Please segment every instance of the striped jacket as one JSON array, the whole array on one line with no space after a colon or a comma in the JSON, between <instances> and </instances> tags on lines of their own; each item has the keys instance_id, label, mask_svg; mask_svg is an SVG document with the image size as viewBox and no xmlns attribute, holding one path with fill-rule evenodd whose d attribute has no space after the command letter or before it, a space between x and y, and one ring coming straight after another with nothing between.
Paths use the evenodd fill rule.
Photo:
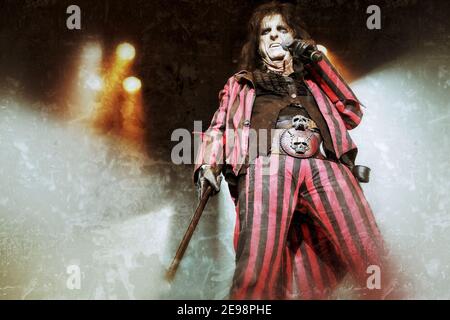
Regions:
<instances>
[{"instance_id":1,"label":"striped jacket","mask_svg":"<svg viewBox=\"0 0 450 320\"><path fill-rule=\"evenodd\" d=\"M229 165L236 176L243 173L248 166L249 142L252 109L255 98L255 88L250 71L241 71L229 78L223 89L219 94L219 108L215 113L208 129L201 134L201 144L196 158L194 174L203 163L215 166ZM360 122L362 117L362 111L358 100L350 88L326 57L324 59L318 63L305 66L308 72L305 82L315 99L328 127L331 137L336 158L341 160L350 155L352 163L358 151L347 130L355 128Z\"/></svg>"}]
</instances>

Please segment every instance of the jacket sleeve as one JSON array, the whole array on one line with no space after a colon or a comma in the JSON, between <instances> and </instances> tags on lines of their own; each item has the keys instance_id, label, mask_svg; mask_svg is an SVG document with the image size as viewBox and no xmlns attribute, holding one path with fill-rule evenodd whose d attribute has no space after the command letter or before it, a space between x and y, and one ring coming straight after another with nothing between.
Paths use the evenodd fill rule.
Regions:
<instances>
[{"instance_id":1,"label":"jacket sleeve","mask_svg":"<svg viewBox=\"0 0 450 320\"><path fill-rule=\"evenodd\" d=\"M210 165L214 167L222 168L224 161L224 154L226 137L225 132L227 115L229 100L229 90L231 81L231 77L219 94L219 107L213 116L212 120L208 129L204 132L196 133L195 131L194 134L200 134L201 142L196 157L194 171L194 183L197 181L199 168L203 165Z\"/></svg>"},{"instance_id":2,"label":"jacket sleeve","mask_svg":"<svg viewBox=\"0 0 450 320\"><path fill-rule=\"evenodd\" d=\"M320 62L308 64L305 68L309 71L313 79L321 88L331 100L335 106L345 124L346 128L349 130L358 126L361 121L363 114L360 103L349 86L328 59L325 56Z\"/></svg>"}]
</instances>

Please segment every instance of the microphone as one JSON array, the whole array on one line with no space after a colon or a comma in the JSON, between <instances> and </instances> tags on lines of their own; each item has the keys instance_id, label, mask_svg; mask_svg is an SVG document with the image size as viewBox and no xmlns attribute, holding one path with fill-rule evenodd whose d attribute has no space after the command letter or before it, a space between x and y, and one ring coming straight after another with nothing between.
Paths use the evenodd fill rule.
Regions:
<instances>
[{"instance_id":1,"label":"microphone","mask_svg":"<svg viewBox=\"0 0 450 320\"><path fill-rule=\"evenodd\" d=\"M292 41L284 42L281 44L284 50L290 51L293 57L308 60L314 62L320 62L323 58L323 53L317 49L317 48L313 40L307 40L295 39Z\"/></svg>"}]
</instances>

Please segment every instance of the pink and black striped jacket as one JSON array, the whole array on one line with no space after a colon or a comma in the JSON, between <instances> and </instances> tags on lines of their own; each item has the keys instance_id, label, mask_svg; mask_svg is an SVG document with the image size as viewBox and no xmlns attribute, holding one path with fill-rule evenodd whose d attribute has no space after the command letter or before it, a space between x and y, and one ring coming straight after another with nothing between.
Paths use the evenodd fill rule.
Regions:
<instances>
[{"instance_id":1,"label":"pink and black striped jacket","mask_svg":"<svg viewBox=\"0 0 450 320\"><path fill-rule=\"evenodd\" d=\"M241 71L229 78L223 89L219 94L220 105L214 115L209 128L201 134L201 143L195 163L194 174L203 163L215 166L229 165L235 175L242 174L248 165L249 143L249 133L253 103L255 98L255 89L250 71ZM348 132L360 123L362 116L362 111L358 100L348 85L325 56L321 62L306 66L309 76L305 78L305 82L313 95L329 129L335 153L337 160L349 155L354 159L357 149Z\"/></svg>"}]
</instances>

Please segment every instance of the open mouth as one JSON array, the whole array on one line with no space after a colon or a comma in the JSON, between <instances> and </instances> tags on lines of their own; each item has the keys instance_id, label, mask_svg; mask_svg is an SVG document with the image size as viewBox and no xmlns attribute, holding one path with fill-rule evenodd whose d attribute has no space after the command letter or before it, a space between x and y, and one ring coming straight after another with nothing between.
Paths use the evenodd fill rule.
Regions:
<instances>
[{"instance_id":1,"label":"open mouth","mask_svg":"<svg viewBox=\"0 0 450 320\"><path fill-rule=\"evenodd\" d=\"M282 46L281 45L280 43L274 43L270 45L269 48L278 47Z\"/></svg>"}]
</instances>

